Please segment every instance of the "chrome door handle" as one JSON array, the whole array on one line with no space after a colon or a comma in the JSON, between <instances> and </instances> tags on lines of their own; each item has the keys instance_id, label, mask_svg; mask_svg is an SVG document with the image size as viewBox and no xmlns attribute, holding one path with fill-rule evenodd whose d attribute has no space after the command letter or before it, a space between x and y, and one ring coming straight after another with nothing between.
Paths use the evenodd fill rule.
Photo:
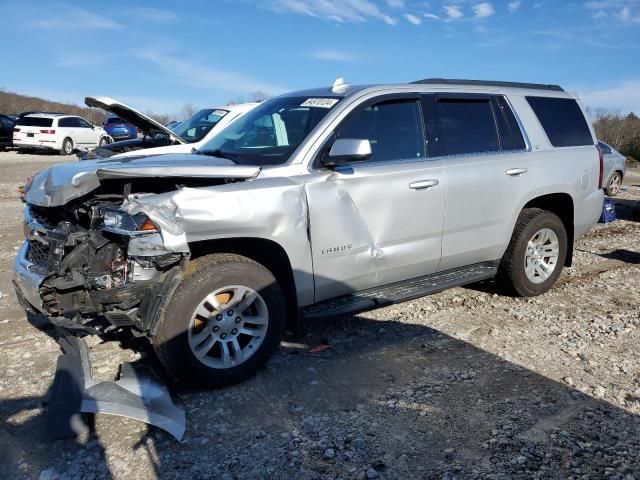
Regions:
<instances>
[{"instance_id":1,"label":"chrome door handle","mask_svg":"<svg viewBox=\"0 0 640 480\"><path fill-rule=\"evenodd\" d=\"M510 176L518 176L523 174L527 172L527 169L525 168L513 168L506 170L506 172L505 173Z\"/></svg>"},{"instance_id":2,"label":"chrome door handle","mask_svg":"<svg viewBox=\"0 0 640 480\"><path fill-rule=\"evenodd\" d=\"M409 184L409 188L417 190L431 188L438 185L439 181L436 179L430 179L426 180L421 180L413 182Z\"/></svg>"}]
</instances>

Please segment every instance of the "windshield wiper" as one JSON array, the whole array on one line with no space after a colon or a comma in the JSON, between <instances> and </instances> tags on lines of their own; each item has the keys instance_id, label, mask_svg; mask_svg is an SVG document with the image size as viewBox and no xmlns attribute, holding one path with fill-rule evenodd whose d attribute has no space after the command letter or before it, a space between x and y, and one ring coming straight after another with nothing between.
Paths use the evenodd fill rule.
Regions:
<instances>
[{"instance_id":1,"label":"windshield wiper","mask_svg":"<svg viewBox=\"0 0 640 480\"><path fill-rule=\"evenodd\" d=\"M208 151L203 151L197 150L197 153L200 154L226 159L233 161L239 157L229 152L223 151L219 149L214 149L216 150Z\"/></svg>"}]
</instances>

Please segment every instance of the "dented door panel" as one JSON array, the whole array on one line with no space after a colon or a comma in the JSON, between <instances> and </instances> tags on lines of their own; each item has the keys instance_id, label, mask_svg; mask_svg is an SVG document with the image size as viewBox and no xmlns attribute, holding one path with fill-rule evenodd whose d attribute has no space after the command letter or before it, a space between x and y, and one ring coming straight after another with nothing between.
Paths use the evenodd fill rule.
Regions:
<instances>
[{"instance_id":1,"label":"dented door panel","mask_svg":"<svg viewBox=\"0 0 640 480\"><path fill-rule=\"evenodd\" d=\"M312 175L307 187L310 209L310 229L317 301L348 292L436 272L441 256L441 240L444 206L443 169L439 162L424 161L388 162L353 164L350 168L332 172L322 171ZM437 180L438 184L430 188L411 188L410 184L425 180Z\"/></svg>"}]
</instances>

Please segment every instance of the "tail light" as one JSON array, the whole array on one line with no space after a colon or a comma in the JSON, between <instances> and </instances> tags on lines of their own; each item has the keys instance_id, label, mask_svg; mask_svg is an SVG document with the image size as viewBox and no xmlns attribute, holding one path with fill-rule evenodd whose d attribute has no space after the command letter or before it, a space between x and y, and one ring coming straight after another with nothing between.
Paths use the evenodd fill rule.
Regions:
<instances>
[{"instance_id":1,"label":"tail light","mask_svg":"<svg viewBox=\"0 0 640 480\"><path fill-rule=\"evenodd\" d=\"M595 145L599 155L599 182L598 180L599 189L603 189L604 187L603 183L604 179L604 155L602 150L598 144Z\"/></svg>"},{"instance_id":2,"label":"tail light","mask_svg":"<svg viewBox=\"0 0 640 480\"><path fill-rule=\"evenodd\" d=\"M40 133L43 134L55 134L55 130L51 129L46 129L44 130L40 130Z\"/></svg>"},{"instance_id":3,"label":"tail light","mask_svg":"<svg viewBox=\"0 0 640 480\"><path fill-rule=\"evenodd\" d=\"M16 128L14 127L13 131L16 132L20 132L20 128Z\"/></svg>"}]
</instances>

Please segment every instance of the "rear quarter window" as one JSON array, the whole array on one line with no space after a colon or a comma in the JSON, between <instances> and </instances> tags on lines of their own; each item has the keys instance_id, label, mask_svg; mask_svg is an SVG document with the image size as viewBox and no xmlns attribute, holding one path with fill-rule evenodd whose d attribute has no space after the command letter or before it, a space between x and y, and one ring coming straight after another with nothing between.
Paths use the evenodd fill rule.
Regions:
<instances>
[{"instance_id":1,"label":"rear quarter window","mask_svg":"<svg viewBox=\"0 0 640 480\"><path fill-rule=\"evenodd\" d=\"M568 98L558 98L527 96L526 99L538 118L550 141L554 147L586 146L594 144L587 122L576 100Z\"/></svg>"}]
</instances>

